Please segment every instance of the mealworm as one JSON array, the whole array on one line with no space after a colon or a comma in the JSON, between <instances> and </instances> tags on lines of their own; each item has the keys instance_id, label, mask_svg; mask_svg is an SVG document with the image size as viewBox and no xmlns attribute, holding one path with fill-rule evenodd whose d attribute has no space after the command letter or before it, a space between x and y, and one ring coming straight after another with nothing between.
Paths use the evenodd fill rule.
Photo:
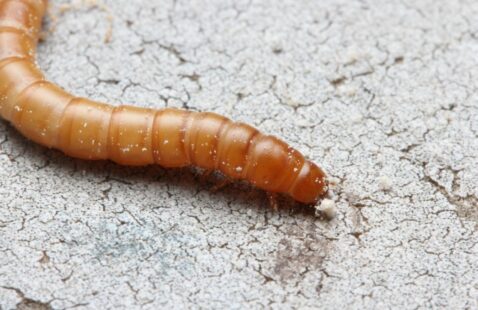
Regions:
<instances>
[{"instance_id":1,"label":"mealworm","mask_svg":"<svg viewBox=\"0 0 478 310\"><path fill-rule=\"evenodd\" d=\"M245 180L257 187L271 193L285 193L300 202L308 204L315 203L329 189L325 173L316 165L305 158L302 154L274 136L263 134L249 125L232 121L218 114L167 108L157 110L124 105L115 106L74 96L46 79L35 63L35 52L43 18L47 5L47 0L0 0L0 115L29 139L46 147L57 149L72 157L91 160L110 160L119 164L133 166L156 164L166 167L180 167L192 165L209 170L217 170L233 180Z\"/></svg>"}]
</instances>

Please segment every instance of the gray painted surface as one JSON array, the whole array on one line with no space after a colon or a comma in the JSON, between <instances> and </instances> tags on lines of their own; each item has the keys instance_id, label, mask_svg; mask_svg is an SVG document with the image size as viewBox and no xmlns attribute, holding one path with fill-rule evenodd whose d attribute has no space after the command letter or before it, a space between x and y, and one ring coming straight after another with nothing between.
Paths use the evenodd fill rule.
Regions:
<instances>
[{"instance_id":1,"label":"gray painted surface","mask_svg":"<svg viewBox=\"0 0 478 310\"><path fill-rule=\"evenodd\" d=\"M270 210L262 192L234 185L213 194L190 170L166 170L156 167L132 169L105 162L82 162L30 143L5 122L0 120L0 308L139 308L152 309L160 306L234 308L286 307L359 308L477 308L478 292L478 42L477 1L351 1L347 0L173 1L108 1L104 2L113 17L112 41L103 42L108 29L108 13L97 6L80 5L59 16L56 28L39 47L39 63L49 78L76 94L110 102L153 107L180 107L218 112L284 138L322 166L338 183L332 194L337 206L337 216L330 223L302 213ZM54 13L64 3L53 1Z\"/></svg>"}]
</instances>

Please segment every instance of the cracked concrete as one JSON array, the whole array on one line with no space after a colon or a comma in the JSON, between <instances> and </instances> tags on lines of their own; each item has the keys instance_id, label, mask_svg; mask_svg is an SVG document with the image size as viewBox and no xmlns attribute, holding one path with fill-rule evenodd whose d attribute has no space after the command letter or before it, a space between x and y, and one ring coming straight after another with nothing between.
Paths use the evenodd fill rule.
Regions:
<instances>
[{"instance_id":1,"label":"cracked concrete","mask_svg":"<svg viewBox=\"0 0 478 310\"><path fill-rule=\"evenodd\" d=\"M325 309L348 308L436 308L467 309L478 308L478 57L477 1L420 0L354 1L344 0L310 1L300 0L116 1L103 1L113 17L111 41L105 44L109 23L106 10L84 4L60 14L55 31L39 47L39 63L48 77L74 93L117 104L121 102L158 108L168 106L218 112L282 137L324 167L337 183L332 197L337 205L337 217L328 223L303 212L269 210L263 193L238 185L213 193L188 169L166 170L159 167L123 168L108 162L83 162L29 143L4 121L0 121L0 309L63 309L188 307L237 308L321 307ZM52 1L55 12L65 1Z\"/></svg>"}]
</instances>

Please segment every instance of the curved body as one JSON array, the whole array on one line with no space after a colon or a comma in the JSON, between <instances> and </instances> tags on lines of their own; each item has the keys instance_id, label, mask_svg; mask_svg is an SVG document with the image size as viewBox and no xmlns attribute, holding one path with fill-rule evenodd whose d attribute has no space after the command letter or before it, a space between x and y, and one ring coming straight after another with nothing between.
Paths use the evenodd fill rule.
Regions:
<instances>
[{"instance_id":1,"label":"curved body","mask_svg":"<svg viewBox=\"0 0 478 310\"><path fill-rule=\"evenodd\" d=\"M92 160L110 160L123 165L141 165L158 164L165 167L179 167L193 165L206 169L217 169L230 178L247 180L254 185L269 192L286 193L299 202L313 203L328 190L324 172L313 163L305 159L303 155L275 137L262 134L252 127L245 124L235 122L214 113L199 113L176 109L155 110L130 106L114 106L73 96L47 80L35 64L34 55L42 20L48 0L0 0L0 115L14 126L26 137L44 146L57 149L73 157Z\"/></svg>"}]
</instances>

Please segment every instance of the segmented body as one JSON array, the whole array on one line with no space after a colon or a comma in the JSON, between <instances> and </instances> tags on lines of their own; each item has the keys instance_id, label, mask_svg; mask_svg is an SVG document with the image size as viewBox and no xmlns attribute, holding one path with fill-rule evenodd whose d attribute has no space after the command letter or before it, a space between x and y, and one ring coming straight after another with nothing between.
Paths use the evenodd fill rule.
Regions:
<instances>
[{"instance_id":1,"label":"segmented body","mask_svg":"<svg viewBox=\"0 0 478 310\"><path fill-rule=\"evenodd\" d=\"M214 113L200 113L177 109L166 109L156 110L125 105L115 106L73 96L47 80L35 64L34 55L42 20L48 0L0 0L0 115L14 126L26 137L42 145L60 150L73 157L91 160L111 160L119 164L134 166L156 164L166 167L179 167L193 165L206 169L217 169L230 178L247 180L254 185L269 192L286 193L299 202L313 203L327 191L327 183L325 175L319 167L304 158L302 154L275 137L262 134L251 126L235 122Z\"/></svg>"}]
</instances>

